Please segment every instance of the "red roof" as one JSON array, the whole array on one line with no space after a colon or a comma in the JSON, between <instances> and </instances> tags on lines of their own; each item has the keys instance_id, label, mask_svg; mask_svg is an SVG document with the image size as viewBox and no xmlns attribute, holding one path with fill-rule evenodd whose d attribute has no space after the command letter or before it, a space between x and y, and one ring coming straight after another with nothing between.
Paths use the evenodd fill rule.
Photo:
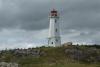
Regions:
<instances>
[{"instance_id":1,"label":"red roof","mask_svg":"<svg viewBox=\"0 0 100 67\"><path fill-rule=\"evenodd\" d=\"M51 12L51 16L57 16L57 12L54 8Z\"/></svg>"},{"instance_id":2,"label":"red roof","mask_svg":"<svg viewBox=\"0 0 100 67\"><path fill-rule=\"evenodd\" d=\"M50 12L52 13L56 13L58 12L54 9Z\"/></svg>"}]
</instances>

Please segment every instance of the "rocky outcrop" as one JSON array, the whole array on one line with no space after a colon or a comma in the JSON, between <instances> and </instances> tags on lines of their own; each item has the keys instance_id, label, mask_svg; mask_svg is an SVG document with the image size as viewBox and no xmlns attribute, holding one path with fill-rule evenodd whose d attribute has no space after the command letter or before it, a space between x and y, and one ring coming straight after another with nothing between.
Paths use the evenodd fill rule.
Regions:
<instances>
[{"instance_id":1,"label":"rocky outcrop","mask_svg":"<svg viewBox=\"0 0 100 67\"><path fill-rule=\"evenodd\" d=\"M13 51L14 55L19 56L26 56L30 55L36 57L40 56L40 50L38 49L16 49L15 51L14 49L14 53Z\"/></svg>"},{"instance_id":2,"label":"rocky outcrop","mask_svg":"<svg viewBox=\"0 0 100 67\"><path fill-rule=\"evenodd\" d=\"M80 49L82 47L78 48L74 47L75 48L66 48L65 51L66 56L70 57L72 59L84 62L93 62L91 63L95 62L93 63L100 62L100 49L92 48L85 48L87 47Z\"/></svg>"},{"instance_id":3,"label":"rocky outcrop","mask_svg":"<svg viewBox=\"0 0 100 67\"><path fill-rule=\"evenodd\" d=\"M18 64L16 63L12 63L0 62L0 67L18 67Z\"/></svg>"}]
</instances>

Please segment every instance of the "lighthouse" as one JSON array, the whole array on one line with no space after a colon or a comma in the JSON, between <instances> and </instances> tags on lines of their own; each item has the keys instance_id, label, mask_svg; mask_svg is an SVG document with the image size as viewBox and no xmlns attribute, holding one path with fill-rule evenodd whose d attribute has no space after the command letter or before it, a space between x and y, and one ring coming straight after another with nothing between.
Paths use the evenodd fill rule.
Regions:
<instances>
[{"instance_id":1,"label":"lighthouse","mask_svg":"<svg viewBox=\"0 0 100 67\"><path fill-rule=\"evenodd\" d=\"M49 18L49 34L48 38L49 36L48 40L48 44L49 46L60 47L61 45L61 39L60 35L59 24L58 19L59 21L59 16L57 10L53 9L50 13Z\"/></svg>"}]
</instances>

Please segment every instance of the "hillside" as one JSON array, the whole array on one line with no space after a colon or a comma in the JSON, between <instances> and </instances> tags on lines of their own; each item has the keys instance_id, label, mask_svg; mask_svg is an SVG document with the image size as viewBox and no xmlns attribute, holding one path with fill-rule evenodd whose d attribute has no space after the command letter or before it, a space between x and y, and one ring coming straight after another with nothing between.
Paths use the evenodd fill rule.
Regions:
<instances>
[{"instance_id":1,"label":"hillside","mask_svg":"<svg viewBox=\"0 0 100 67\"><path fill-rule=\"evenodd\" d=\"M4 50L0 52L0 62L14 62L18 63L20 67L100 67L100 46L98 45L89 46L85 45L80 45L82 46L76 45L77 46L73 45L68 45L70 46L54 47L40 47L36 48L22 49L5 50Z\"/></svg>"}]
</instances>

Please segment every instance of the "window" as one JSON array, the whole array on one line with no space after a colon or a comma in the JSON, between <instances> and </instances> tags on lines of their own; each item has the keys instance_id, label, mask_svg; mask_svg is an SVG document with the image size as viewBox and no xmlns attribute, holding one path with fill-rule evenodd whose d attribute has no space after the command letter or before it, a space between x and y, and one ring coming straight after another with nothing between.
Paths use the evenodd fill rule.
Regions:
<instances>
[{"instance_id":1,"label":"window","mask_svg":"<svg viewBox=\"0 0 100 67\"><path fill-rule=\"evenodd\" d=\"M55 24L57 22L56 18L55 20Z\"/></svg>"},{"instance_id":2,"label":"window","mask_svg":"<svg viewBox=\"0 0 100 67\"><path fill-rule=\"evenodd\" d=\"M56 41L57 42L58 42L57 38Z\"/></svg>"},{"instance_id":3,"label":"window","mask_svg":"<svg viewBox=\"0 0 100 67\"><path fill-rule=\"evenodd\" d=\"M53 42L52 43L53 45Z\"/></svg>"},{"instance_id":4,"label":"window","mask_svg":"<svg viewBox=\"0 0 100 67\"><path fill-rule=\"evenodd\" d=\"M57 33L57 28L56 31Z\"/></svg>"}]
</instances>

